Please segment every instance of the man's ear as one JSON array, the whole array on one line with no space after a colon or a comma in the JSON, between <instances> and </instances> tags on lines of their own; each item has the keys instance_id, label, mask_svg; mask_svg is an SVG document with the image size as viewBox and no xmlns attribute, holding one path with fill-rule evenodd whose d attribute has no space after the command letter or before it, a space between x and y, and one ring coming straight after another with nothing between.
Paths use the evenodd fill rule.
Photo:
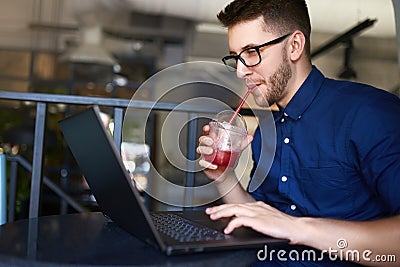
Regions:
<instances>
[{"instance_id":1,"label":"man's ear","mask_svg":"<svg viewBox=\"0 0 400 267\"><path fill-rule=\"evenodd\" d=\"M306 39L303 33L302 32L297 30L292 35L289 40L289 56L292 61L297 61L301 56L304 51L305 47Z\"/></svg>"}]
</instances>

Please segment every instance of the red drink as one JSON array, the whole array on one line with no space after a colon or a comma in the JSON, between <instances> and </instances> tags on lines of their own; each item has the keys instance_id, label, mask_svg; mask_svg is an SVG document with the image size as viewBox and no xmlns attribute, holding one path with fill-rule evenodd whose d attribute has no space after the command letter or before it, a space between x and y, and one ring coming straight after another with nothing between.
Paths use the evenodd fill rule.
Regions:
<instances>
[{"instance_id":1,"label":"red drink","mask_svg":"<svg viewBox=\"0 0 400 267\"><path fill-rule=\"evenodd\" d=\"M240 152L235 152L219 150L212 154L204 157L206 160L216 165L226 167L235 167L237 161L240 155Z\"/></svg>"}]
</instances>

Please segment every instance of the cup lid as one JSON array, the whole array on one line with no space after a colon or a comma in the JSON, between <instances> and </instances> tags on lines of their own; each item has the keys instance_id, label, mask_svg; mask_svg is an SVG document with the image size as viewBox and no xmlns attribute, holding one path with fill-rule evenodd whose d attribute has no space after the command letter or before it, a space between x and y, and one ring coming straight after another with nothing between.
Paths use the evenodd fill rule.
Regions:
<instances>
[{"instance_id":1,"label":"cup lid","mask_svg":"<svg viewBox=\"0 0 400 267\"><path fill-rule=\"evenodd\" d=\"M225 110L223 111L222 111L217 114L216 115L213 120L219 123L226 129L234 130L234 131L247 133L247 125L243 117L239 114L238 113L230 124L229 123L229 122L234 114L234 110Z\"/></svg>"}]
</instances>

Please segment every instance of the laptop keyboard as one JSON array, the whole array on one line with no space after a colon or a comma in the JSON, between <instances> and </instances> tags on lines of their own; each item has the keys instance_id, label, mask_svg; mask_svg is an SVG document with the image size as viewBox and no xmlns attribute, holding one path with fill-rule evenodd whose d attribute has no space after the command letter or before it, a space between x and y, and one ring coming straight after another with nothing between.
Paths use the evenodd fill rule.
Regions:
<instances>
[{"instance_id":1,"label":"laptop keyboard","mask_svg":"<svg viewBox=\"0 0 400 267\"><path fill-rule=\"evenodd\" d=\"M171 238L176 240L180 242L193 242L215 240L222 240L230 237L218 231L208 227L199 225L192 222L175 214L152 214L152 219L157 230Z\"/></svg>"}]
</instances>

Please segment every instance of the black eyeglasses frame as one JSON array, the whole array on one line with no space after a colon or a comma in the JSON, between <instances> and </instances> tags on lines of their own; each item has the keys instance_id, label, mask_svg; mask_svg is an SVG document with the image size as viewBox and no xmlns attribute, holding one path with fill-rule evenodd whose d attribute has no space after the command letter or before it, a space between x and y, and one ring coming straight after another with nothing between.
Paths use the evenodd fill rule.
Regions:
<instances>
[{"instance_id":1,"label":"black eyeglasses frame","mask_svg":"<svg viewBox=\"0 0 400 267\"><path fill-rule=\"evenodd\" d=\"M293 33L289 33L287 34L282 36L262 44L257 46L251 47L249 47L243 50L237 55L229 55L222 58L223 63L227 66L229 70L234 71L236 71L236 68L234 68L230 65L227 62L232 59L235 59L237 65L237 61L239 60L247 67L253 67L261 63L262 60L260 52L260 48L262 48L266 46L277 44L282 42L283 41ZM257 53L259 58L258 62L254 64L248 65L245 61L241 56L241 54L251 49L254 49Z\"/></svg>"}]
</instances>

